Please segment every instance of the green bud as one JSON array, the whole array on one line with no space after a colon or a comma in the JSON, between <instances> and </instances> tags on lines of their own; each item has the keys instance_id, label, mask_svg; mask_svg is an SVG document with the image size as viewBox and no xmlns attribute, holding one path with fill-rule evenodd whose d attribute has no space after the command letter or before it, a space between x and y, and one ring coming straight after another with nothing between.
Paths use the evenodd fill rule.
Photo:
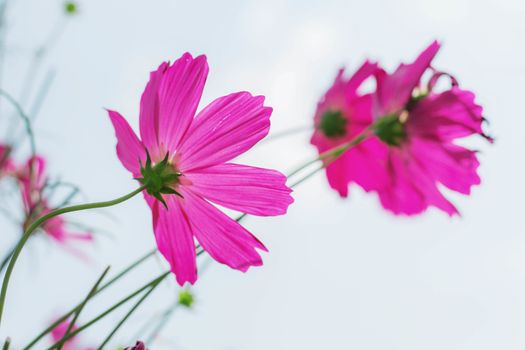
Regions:
<instances>
[{"instance_id":1,"label":"green bud","mask_svg":"<svg viewBox=\"0 0 525 350\"><path fill-rule=\"evenodd\" d=\"M67 1L64 5L64 7L66 14L71 15L76 14L78 10L77 5L75 2L71 1Z\"/></svg>"},{"instance_id":2,"label":"green bud","mask_svg":"<svg viewBox=\"0 0 525 350\"><path fill-rule=\"evenodd\" d=\"M191 308L194 303L194 297L190 290L188 290L184 289L179 292L179 297L178 302L179 304L188 308Z\"/></svg>"}]
</instances>

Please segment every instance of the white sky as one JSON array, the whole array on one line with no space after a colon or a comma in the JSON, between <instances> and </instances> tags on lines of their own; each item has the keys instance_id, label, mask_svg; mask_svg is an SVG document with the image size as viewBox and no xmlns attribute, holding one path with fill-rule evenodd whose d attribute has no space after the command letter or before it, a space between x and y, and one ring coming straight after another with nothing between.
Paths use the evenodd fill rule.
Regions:
<instances>
[{"instance_id":1,"label":"white sky","mask_svg":"<svg viewBox=\"0 0 525 350\"><path fill-rule=\"evenodd\" d=\"M247 218L245 225L266 243L271 252L264 255L265 265L244 275L214 263L198 282L196 309L177 313L152 349L247 350L278 349L443 350L521 349L525 348L525 225L523 220L525 124L522 114L525 49L523 45L525 6L523 1L408 0L332 1L211 1L207 3L160 0L142 1L93 0L80 2L81 14L69 23L53 51L37 71L36 81L41 81L51 67L58 75L35 125L38 147L49 159L51 173L80 185L91 200L110 199L130 191L135 185L115 156L113 131L102 107L111 107L123 113L136 127L140 95L149 74L162 60L175 59L185 51L209 56L210 73L201 106L219 96L242 89L267 96L267 103L274 108L272 132L309 124L317 101L342 65L353 69L366 57L378 59L391 69L402 60L409 61L435 37L444 43L434 66L455 73L463 87L476 91L497 141L492 148L479 141L482 183L469 198L451 195L464 217L450 220L445 214L432 210L417 218L396 218L381 209L376 198L355 188L345 202L329 190L322 174L295 191L296 202L286 217L265 219ZM1 336L12 335L15 346L21 346L50 320L83 297L108 263L114 272L154 246L149 211L141 198L137 198L102 213L70 215L74 218L111 231L113 238L100 236L95 249L85 249L93 261L87 265L43 239L33 239L21 257L12 282ZM9 52L4 65L3 87L18 96L29 61L28 49L42 42L59 17L61 1L20 0L11 2L8 17ZM287 170L316 154L308 142L309 135L305 134L262 145L245 158L247 163ZM126 344L147 319L172 302L177 292L174 281L164 284L117 335L112 345ZM144 267L94 302L80 318L87 321L101 309L159 273L166 266L161 259ZM97 346L127 308L122 309L81 337L83 344ZM5 251L15 241L18 231L3 220L0 242Z\"/></svg>"}]
</instances>

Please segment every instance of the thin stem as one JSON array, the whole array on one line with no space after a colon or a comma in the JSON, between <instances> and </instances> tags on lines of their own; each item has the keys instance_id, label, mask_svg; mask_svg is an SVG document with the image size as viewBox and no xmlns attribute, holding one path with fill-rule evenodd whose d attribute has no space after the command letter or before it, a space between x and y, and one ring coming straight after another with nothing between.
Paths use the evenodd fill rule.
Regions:
<instances>
[{"instance_id":1,"label":"thin stem","mask_svg":"<svg viewBox=\"0 0 525 350\"><path fill-rule=\"evenodd\" d=\"M322 159L319 156L315 158L309 161L308 161L297 168L288 174L287 177L288 178L292 177L304 169L315 163L320 160Z\"/></svg>"},{"instance_id":2,"label":"thin stem","mask_svg":"<svg viewBox=\"0 0 525 350\"><path fill-rule=\"evenodd\" d=\"M128 312L114 328L110 333L105 339L99 347L98 350L102 350L104 347L111 339L118 330L136 310L148 297L156 288L159 284L160 284L161 280L155 284L153 284L150 288Z\"/></svg>"},{"instance_id":3,"label":"thin stem","mask_svg":"<svg viewBox=\"0 0 525 350\"><path fill-rule=\"evenodd\" d=\"M318 167L300 179L294 182L290 185L290 188L294 188L300 184L307 180L316 174L320 171L325 168L325 165L323 164Z\"/></svg>"},{"instance_id":4,"label":"thin stem","mask_svg":"<svg viewBox=\"0 0 525 350\"><path fill-rule=\"evenodd\" d=\"M95 292L93 296L101 292L110 286L149 258L155 255L158 249L154 249L149 252L131 264L126 268L118 274L103 285ZM32 340L23 350L28 350L50 332L59 324L65 320L73 314L79 308L81 304L78 305L58 319L52 324Z\"/></svg>"},{"instance_id":5,"label":"thin stem","mask_svg":"<svg viewBox=\"0 0 525 350\"><path fill-rule=\"evenodd\" d=\"M148 343L150 347L157 335L162 331L162 330L171 318L173 314L180 306L181 305L177 302L173 304L166 310L165 310L156 326L150 334L148 338L145 340L147 345Z\"/></svg>"},{"instance_id":6,"label":"thin stem","mask_svg":"<svg viewBox=\"0 0 525 350\"><path fill-rule=\"evenodd\" d=\"M69 334L68 336L61 340L68 340L89 327L100 320L119 307L143 291L149 288L158 283L172 273L168 271L161 274L161 275L145 285L127 296L99 315L93 319ZM46 349L49 350L57 349L56 348L59 342L58 342Z\"/></svg>"},{"instance_id":7,"label":"thin stem","mask_svg":"<svg viewBox=\"0 0 525 350\"><path fill-rule=\"evenodd\" d=\"M34 157L36 153L36 148L35 141L30 119L23 109L21 105L17 102L15 98L14 98L4 90L0 89L0 96L2 96L16 109L18 114L22 119L24 123L27 135L28 135L30 144L31 151L31 155Z\"/></svg>"},{"instance_id":8,"label":"thin stem","mask_svg":"<svg viewBox=\"0 0 525 350\"><path fill-rule=\"evenodd\" d=\"M81 312L87 303L94 295L103 279L104 279L110 268L110 266L108 266L101 275L96 282L80 305L75 312L73 319L71 320L65 333L64 334L63 339L66 338L73 328ZM58 346L58 350L62 349L65 343L64 339Z\"/></svg>"},{"instance_id":9,"label":"thin stem","mask_svg":"<svg viewBox=\"0 0 525 350\"><path fill-rule=\"evenodd\" d=\"M39 112L46 98L56 75L56 70L50 70L46 75L44 80L34 100L30 109L29 108L30 113L30 117L34 120Z\"/></svg>"},{"instance_id":10,"label":"thin stem","mask_svg":"<svg viewBox=\"0 0 525 350\"><path fill-rule=\"evenodd\" d=\"M137 189L123 196L113 200L107 201L75 205L68 207L56 209L34 221L28 228L20 240L15 250L7 268L3 281L0 293L0 322L1 322L9 281L16 262L25 244L36 229L48 220L52 218L66 213L91 209L113 206L123 202L142 192L146 186L142 186Z\"/></svg>"},{"instance_id":11,"label":"thin stem","mask_svg":"<svg viewBox=\"0 0 525 350\"><path fill-rule=\"evenodd\" d=\"M152 344L158 335L163 329L167 324L173 315L176 310L181 306L180 299L174 303L160 316L160 320L150 334L148 338L146 338L146 343L150 345ZM199 271L201 275L207 270L210 265L211 261L211 257L208 256L208 260L205 260L199 268ZM141 334L146 330L139 332L137 338L138 339ZM154 321L152 319L150 323Z\"/></svg>"},{"instance_id":12,"label":"thin stem","mask_svg":"<svg viewBox=\"0 0 525 350\"><path fill-rule=\"evenodd\" d=\"M372 125L359 134L351 140L335 147L318 155L317 157L303 164L288 174L287 178L289 179L295 175L316 162L322 160L326 162L321 169L327 166L337 159L349 149L359 144L368 138L370 134L373 129L374 125ZM319 171L320 169L317 169L315 172Z\"/></svg>"},{"instance_id":13,"label":"thin stem","mask_svg":"<svg viewBox=\"0 0 525 350\"><path fill-rule=\"evenodd\" d=\"M36 78L44 59L54 46L64 31L67 22L61 16L53 27L47 38L41 46L37 48L34 52L27 71L23 80L20 98L21 103L24 105L29 101L34 84L35 78Z\"/></svg>"},{"instance_id":14,"label":"thin stem","mask_svg":"<svg viewBox=\"0 0 525 350\"><path fill-rule=\"evenodd\" d=\"M310 125L306 125L304 126L298 127L273 133L269 135L261 141L262 142L260 143L273 141L287 136L296 134L307 131L311 131L313 127Z\"/></svg>"}]
</instances>

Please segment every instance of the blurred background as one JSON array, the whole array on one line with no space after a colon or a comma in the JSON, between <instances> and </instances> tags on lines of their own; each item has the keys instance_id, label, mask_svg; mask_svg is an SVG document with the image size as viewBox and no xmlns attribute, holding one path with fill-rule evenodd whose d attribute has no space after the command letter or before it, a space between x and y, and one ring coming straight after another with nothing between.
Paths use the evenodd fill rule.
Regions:
<instances>
[{"instance_id":1,"label":"blurred background","mask_svg":"<svg viewBox=\"0 0 525 350\"><path fill-rule=\"evenodd\" d=\"M2 88L23 101L25 109L37 108L39 85L51 84L34 123L38 151L48 157L50 174L79 185L89 200L111 199L133 190L135 184L116 158L114 133L103 107L117 109L137 128L140 96L150 73L162 60L174 60L184 52L207 55L211 69L200 108L218 96L241 90L267 96L267 104L273 107L272 133L311 125L317 101L332 82L339 67L356 68L366 57L380 61L389 69L412 59L435 38L444 44L433 66L455 74L463 87L476 92L497 142L491 147L478 139L474 143L480 151L482 185L474 189L471 198L448 194L463 214L461 218L451 218L435 209L414 218L394 217L382 209L376 197L354 187L346 201L330 190L322 173L297 188L289 215L277 218L247 218L244 224L264 242L271 252L264 254L264 267L252 269L244 275L213 262L194 287L196 302L193 310L179 309L150 349L248 350L271 349L391 349L408 350L477 349L524 349L525 345L525 226L523 219L525 126L523 107L525 4L522 0L280 1L218 1L200 2L157 0L138 2L110 0L78 1L78 14L65 16L63 1L3 0L7 4L3 24ZM108 263L114 273L155 246L149 209L140 197L108 210L73 214L69 218L105 229L110 234L98 234L96 244L80 246L87 259L79 259L45 237L33 238L22 255L11 283L1 337L11 335L15 349L23 345L53 320L83 298ZM241 160L250 164L275 168L285 172L316 155L308 131L258 145ZM178 287L170 277L116 335L109 348L132 344L139 328L177 299ZM167 263L155 258L96 299L81 315L80 324L163 271ZM96 347L129 307L131 303L78 337L81 344ZM0 245L5 252L19 238L19 230L2 217ZM9 107L2 101L1 136L6 134ZM51 48L35 60L35 49L46 43ZM28 148L17 151L19 161L28 155ZM32 90L27 88L27 79L32 79Z\"/></svg>"}]
</instances>

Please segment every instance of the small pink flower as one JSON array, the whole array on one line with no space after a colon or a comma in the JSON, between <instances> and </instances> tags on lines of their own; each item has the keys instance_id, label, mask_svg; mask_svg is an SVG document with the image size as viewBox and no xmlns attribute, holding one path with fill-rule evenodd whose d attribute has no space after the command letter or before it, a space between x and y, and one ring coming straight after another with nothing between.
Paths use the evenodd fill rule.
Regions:
<instances>
[{"instance_id":1,"label":"small pink flower","mask_svg":"<svg viewBox=\"0 0 525 350\"><path fill-rule=\"evenodd\" d=\"M364 81L373 75L377 69L377 64L366 61L350 78L344 79L344 69L340 70L332 86L318 104L314 119L315 128L310 142L317 147L319 154L330 150L351 140L364 131L373 122L372 111L372 94L359 94L359 89ZM384 157L384 150L378 139L370 138L361 144L348 150L327 166L326 173L329 184L334 189L343 197L347 197L349 184L354 181L368 191L373 190L376 183L384 180L381 161Z\"/></svg>"},{"instance_id":2,"label":"small pink flower","mask_svg":"<svg viewBox=\"0 0 525 350\"><path fill-rule=\"evenodd\" d=\"M293 200L290 195L291 190L285 185L286 177L277 171L246 166L227 162L247 151L269 132L271 108L263 106L264 97L251 95L247 92L238 92L216 99L195 115L208 73L208 67L205 55L193 58L188 52L171 65L164 62L153 72L142 96L140 112L140 141L123 117L115 111L108 111L118 139L117 154L124 167L143 183L148 185L145 198L152 211L154 232L158 248L170 264L179 284L187 282L194 283L197 278L196 258L194 237L214 259L235 269L246 271L249 267L263 265L257 249L266 250L265 246L249 232L214 206L210 202L238 211L254 215L269 216L284 214Z\"/></svg>"},{"instance_id":3,"label":"small pink flower","mask_svg":"<svg viewBox=\"0 0 525 350\"><path fill-rule=\"evenodd\" d=\"M26 219L24 225L25 228L36 219L50 212L52 209L49 204L45 192L47 182L47 178L45 174L45 159L40 156L36 156L29 159L25 164L16 171L16 175L20 188L23 202L26 214ZM61 243L67 243L71 240L91 241L93 238L91 233L87 232L72 232L66 229L66 222L62 217L58 216L48 220L42 225L42 229L48 236Z\"/></svg>"}]
</instances>

